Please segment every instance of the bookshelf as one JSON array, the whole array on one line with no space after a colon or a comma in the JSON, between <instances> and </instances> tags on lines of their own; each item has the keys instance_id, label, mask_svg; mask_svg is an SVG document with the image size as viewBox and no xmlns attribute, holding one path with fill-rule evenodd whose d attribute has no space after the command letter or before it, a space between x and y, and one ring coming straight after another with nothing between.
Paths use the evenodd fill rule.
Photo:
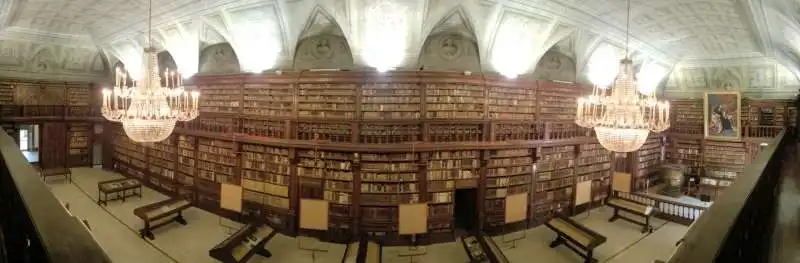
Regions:
<instances>
[{"instance_id":1,"label":"bookshelf","mask_svg":"<svg viewBox=\"0 0 800 263\"><path fill-rule=\"evenodd\" d=\"M703 134L703 122L704 118L703 113L704 111L702 99L693 99L691 100L674 100L670 101L673 114L672 125L669 131L685 133Z\"/></svg>"},{"instance_id":2,"label":"bookshelf","mask_svg":"<svg viewBox=\"0 0 800 263\"><path fill-rule=\"evenodd\" d=\"M452 233L453 224L452 226L454 207L454 191L458 185L477 185L480 176L481 164L481 151L474 150L468 151L435 151L427 154L427 159L425 163L427 199L429 206L428 228L431 234L447 234Z\"/></svg>"},{"instance_id":3,"label":"bookshelf","mask_svg":"<svg viewBox=\"0 0 800 263\"><path fill-rule=\"evenodd\" d=\"M703 163L705 170L700 180L701 191L706 193L713 198L717 196L718 188L728 187L744 171L744 167L748 162L746 158L746 150L745 143L741 142L719 141L705 140L703 148Z\"/></svg>"},{"instance_id":4,"label":"bookshelf","mask_svg":"<svg viewBox=\"0 0 800 263\"><path fill-rule=\"evenodd\" d=\"M291 85L285 84L246 84L243 88L243 100L241 109L241 113L247 115L253 115L266 118L283 118L292 116L293 112L293 89Z\"/></svg>"},{"instance_id":5,"label":"bookshelf","mask_svg":"<svg viewBox=\"0 0 800 263\"><path fill-rule=\"evenodd\" d=\"M347 120L356 118L356 98L357 86L354 84L300 84L296 90L297 112L297 117L302 118L331 119Z\"/></svg>"},{"instance_id":6,"label":"bookshelf","mask_svg":"<svg viewBox=\"0 0 800 263\"><path fill-rule=\"evenodd\" d=\"M198 77L195 83L203 93L201 118L181 125L163 146L174 148L173 159L169 159L169 148L146 147L127 141L119 129L107 129L113 142L114 166L128 176L169 182L163 171L173 168L176 191L191 195L200 208L225 216L219 208L220 183L237 184L243 187L243 211L257 214L275 229L287 235L323 235L325 240L366 234L391 244L408 243L409 237L398 235L398 205L414 203L428 203L428 234L418 236L421 243L453 240L455 224L456 190L476 188L478 220L485 231L492 234L517 230L517 224L504 224L505 196L525 192L529 197L528 219L519 225L535 226L558 214L573 215L585 207L573 207L578 182L591 181L593 206L609 194L612 162L632 173L642 174L647 181L658 177L647 177L660 163L661 136L656 136L641 150L621 160L612 156L574 124L575 96L587 94L580 85L521 79L512 82L500 78L429 72L421 73L386 73L377 77L361 72L305 72L300 76L287 73L280 77L265 75ZM666 157L671 162L686 164L703 173L711 168L709 152L702 150L720 143L702 139L702 100L675 101L673 122ZM297 229L300 198L329 201L329 231L309 233ZM757 152L752 140L741 146L745 161ZM775 103L762 101L747 107L765 107ZM722 168L731 161L717 161Z\"/></svg>"},{"instance_id":7,"label":"bookshelf","mask_svg":"<svg viewBox=\"0 0 800 263\"><path fill-rule=\"evenodd\" d=\"M240 165L237 148L237 143L230 141L205 138L197 138L195 166L195 184L197 188L197 198L198 206L214 208L219 208L220 192L220 183L240 185L239 175L237 171Z\"/></svg>"},{"instance_id":8,"label":"bookshelf","mask_svg":"<svg viewBox=\"0 0 800 263\"><path fill-rule=\"evenodd\" d=\"M176 136L172 135L163 141L150 144L148 150L148 158L149 183L157 189L170 195L177 194L177 190L179 185L176 181L175 173L177 160L178 159L176 145Z\"/></svg>"},{"instance_id":9,"label":"bookshelf","mask_svg":"<svg viewBox=\"0 0 800 263\"><path fill-rule=\"evenodd\" d=\"M579 93L575 84L569 84L546 82L547 84L540 85L536 95L539 109L537 116L537 120L558 121L574 121L577 108L577 98Z\"/></svg>"},{"instance_id":10,"label":"bookshelf","mask_svg":"<svg viewBox=\"0 0 800 263\"><path fill-rule=\"evenodd\" d=\"M571 206L573 197L575 178L575 160L577 147L574 145L566 146L544 147L538 148L536 156L540 159L536 163L534 178L535 182L535 188L533 200L533 209L530 209L532 215L528 218L537 223L544 223L558 213L567 213Z\"/></svg>"},{"instance_id":11,"label":"bookshelf","mask_svg":"<svg viewBox=\"0 0 800 263\"><path fill-rule=\"evenodd\" d=\"M612 153L604 148L598 142L579 145L579 152L577 155L575 168L576 180L575 184L586 181L592 181L592 193L591 206L598 204L603 200L610 196L610 192L611 178L613 170L611 161Z\"/></svg>"},{"instance_id":12,"label":"bookshelf","mask_svg":"<svg viewBox=\"0 0 800 263\"><path fill-rule=\"evenodd\" d=\"M636 166L632 175L632 191L643 191L656 184L661 179L662 149L662 143L663 137L660 135L655 135L651 134L640 149L632 153Z\"/></svg>"},{"instance_id":13,"label":"bookshelf","mask_svg":"<svg viewBox=\"0 0 800 263\"><path fill-rule=\"evenodd\" d=\"M515 120L528 121L534 119L536 111L536 103L535 90L528 87L514 87L494 86L488 88L488 94L489 100L488 105L489 118L500 120Z\"/></svg>"},{"instance_id":14,"label":"bookshelf","mask_svg":"<svg viewBox=\"0 0 800 263\"><path fill-rule=\"evenodd\" d=\"M666 158L668 163L686 165L688 175L699 175L701 166L702 157L700 149L701 145L701 140L697 139L687 139L673 138L668 149Z\"/></svg>"},{"instance_id":15,"label":"bookshelf","mask_svg":"<svg viewBox=\"0 0 800 263\"><path fill-rule=\"evenodd\" d=\"M361 86L360 103L361 120L385 120L389 119L396 120L414 120L420 118L422 109L420 91L420 86L415 84L370 84Z\"/></svg>"},{"instance_id":16,"label":"bookshelf","mask_svg":"<svg viewBox=\"0 0 800 263\"><path fill-rule=\"evenodd\" d=\"M505 223L505 196L530 192L533 170L533 152L529 149L524 149L515 149L491 151L489 157L485 184L486 192L484 204L485 218L486 226L490 228L497 228L502 227Z\"/></svg>"},{"instance_id":17,"label":"bookshelf","mask_svg":"<svg viewBox=\"0 0 800 263\"><path fill-rule=\"evenodd\" d=\"M421 197L419 181L420 157L418 153L361 153L360 158L360 169L361 179L360 189L361 230L371 235L381 238L392 238L397 236L398 216L398 205L417 203L421 202Z\"/></svg>"},{"instance_id":18,"label":"bookshelf","mask_svg":"<svg viewBox=\"0 0 800 263\"><path fill-rule=\"evenodd\" d=\"M67 132L68 144L67 167L90 166L92 163L92 147L93 123L69 123Z\"/></svg>"},{"instance_id":19,"label":"bookshelf","mask_svg":"<svg viewBox=\"0 0 800 263\"><path fill-rule=\"evenodd\" d=\"M0 105L11 105L15 104L15 99L14 101L15 94L15 87L14 85L6 84L0 84Z\"/></svg>"},{"instance_id":20,"label":"bookshelf","mask_svg":"<svg viewBox=\"0 0 800 263\"><path fill-rule=\"evenodd\" d=\"M180 186L178 190L178 195L187 197L191 200L196 200L195 190L196 158L196 146L197 140L195 136L181 135L173 135L175 141L176 161L175 180Z\"/></svg>"},{"instance_id":21,"label":"bookshelf","mask_svg":"<svg viewBox=\"0 0 800 263\"><path fill-rule=\"evenodd\" d=\"M428 84L425 88L425 106L426 113L425 117L429 119L480 119L484 118L486 97L484 93L485 89L481 86L453 84Z\"/></svg>"},{"instance_id":22,"label":"bookshelf","mask_svg":"<svg viewBox=\"0 0 800 263\"><path fill-rule=\"evenodd\" d=\"M239 113L241 109L241 104L243 96L243 90L236 85L226 84L215 84L213 85L198 85L198 88L202 96L199 97L198 106L199 112L218 113Z\"/></svg>"}]
</instances>

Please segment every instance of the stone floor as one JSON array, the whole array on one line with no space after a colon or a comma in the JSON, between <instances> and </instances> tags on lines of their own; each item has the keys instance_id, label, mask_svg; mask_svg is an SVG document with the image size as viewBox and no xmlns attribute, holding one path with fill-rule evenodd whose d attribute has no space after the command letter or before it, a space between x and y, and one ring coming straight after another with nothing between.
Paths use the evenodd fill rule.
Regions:
<instances>
[{"instance_id":1,"label":"stone floor","mask_svg":"<svg viewBox=\"0 0 800 263\"><path fill-rule=\"evenodd\" d=\"M125 202L111 201L106 208L96 205L98 181L122 177L120 175L92 168L73 168L73 184L62 180L49 180L48 184L54 193L62 202L69 203L71 212L77 216L87 219L94 235L115 263L150 262L154 263L189 262L193 263L216 262L208 256L208 250L233 232L239 225L195 208L190 208L183 214L189 225L171 224L154 231L156 239L151 241L139 238L135 229L141 228L141 221L131 213L134 208L164 199L163 195L150 189L143 189L143 197L129 199ZM621 220L611 223L607 221L612 211L608 208L600 208L574 217L586 226L606 236L608 241L596 249L595 254L599 262L622 263L639 263L652 262L656 259L666 259L672 252L675 244L688 229L684 226L655 219L656 231L648 236L639 232L639 227ZM543 226L521 232L494 238L511 262L533 262L562 263L583 262L565 246L551 249L546 245L555 237L553 232ZM310 244L303 239L296 239L279 234L268 243L268 248L274 253L272 258L255 257L248 262L272 262L313 263L340 262L346 246L338 244ZM425 254L414 259L419 263L466 263L468 259L460 243L451 242L424 247ZM402 258L398 255L408 251L409 247L385 247L383 253L385 263L410 262L410 258ZM311 252L298 247L322 247L326 252ZM514 243L508 240L522 238Z\"/></svg>"}]
</instances>

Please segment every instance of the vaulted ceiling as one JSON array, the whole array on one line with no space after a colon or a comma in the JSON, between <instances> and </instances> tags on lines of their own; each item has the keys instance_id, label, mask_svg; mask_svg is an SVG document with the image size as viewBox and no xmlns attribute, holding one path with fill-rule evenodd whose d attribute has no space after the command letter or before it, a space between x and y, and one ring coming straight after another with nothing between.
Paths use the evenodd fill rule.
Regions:
<instances>
[{"instance_id":1,"label":"vaulted ceiling","mask_svg":"<svg viewBox=\"0 0 800 263\"><path fill-rule=\"evenodd\" d=\"M456 52L477 54L477 70L499 72L510 76L532 73L548 50L568 56L574 63L578 80L592 80L590 68L611 67L624 55L626 11L626 0L243 0L154 0L155 45L168 51L180 71L191 75L201 69L201 51L215 44L229 42L242 69L253 71L296 68L297 56L319 56L313 51L301 50L302 41L321 35L341 36L344 40L342 49L351 54L341 59L353 67L400 68L416 69L424 63L427 44L443 34L457 35L473 44L460 46ZM630 49L637 63L653 65L673 74L686 68L715 68L748 63L754 60L774 66L773 79L778 78L778 71L800 72L800 0L632 0ZM129 66L140 64L147 30L147 0L10 0L0 5L0 71L22 66L27 71L36 71L42 60L59 75L75 75L76 71L61 74L64 68L81 68L82 77L100 75L98 63L108 66L120 61ZM436 43L443 50L456 45L443 39ZM610 54L600 57L598 49ZM454 70L458 68L438 67L444 70Z\"/></svg>"}]
</instances>

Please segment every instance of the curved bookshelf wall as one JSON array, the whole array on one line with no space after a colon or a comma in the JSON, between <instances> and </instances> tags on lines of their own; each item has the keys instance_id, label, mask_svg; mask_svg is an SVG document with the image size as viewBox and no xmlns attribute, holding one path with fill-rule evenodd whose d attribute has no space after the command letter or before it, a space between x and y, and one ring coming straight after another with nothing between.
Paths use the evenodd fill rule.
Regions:
<instances>
[{"instance_id":1,"label":"curved bookshelf wall","mask_svg":"<svg viewBox=\"0 0 800 263\"><path fill-rule=\"evenodd\" d=\"M389 244L407 243L412 239L398 234L398 204L428 203L428 232L415 238L422 243L453 241L455 189L476 188L478 195L477 209L481 228L491 234L515 231L542 223L557 213L573 213L582 208L574 206L576 183L592 180L592 200L598 201L608 194L613 157L595 142L590 131L574 124L575 98L590 91L586 86L523 79L511 81L496 77L426 72L400 72L381 74L357 72L302 72L279 75L230 75L197 77L191 82L201 90L201 116L194 121L181 124L168 140L148 146L134 144L127 139L119 128L104 129L113 139L113 149L105 164L128 176L140 178L151 186L171 196L190 196L199 208L234 218L235 213L220 208L220 184L240 185L243 189L243 210L266 217L271 225L289 235L304 234L318 235L330 241L345 242L354 235L366 234L379 237ZM323 233L298 231L299 203L304 198L329 200L329 230ZM515 208L527 211L522 221L506 222L506 196L526 194L527 205Z\"/></svg>"}]
</instances>

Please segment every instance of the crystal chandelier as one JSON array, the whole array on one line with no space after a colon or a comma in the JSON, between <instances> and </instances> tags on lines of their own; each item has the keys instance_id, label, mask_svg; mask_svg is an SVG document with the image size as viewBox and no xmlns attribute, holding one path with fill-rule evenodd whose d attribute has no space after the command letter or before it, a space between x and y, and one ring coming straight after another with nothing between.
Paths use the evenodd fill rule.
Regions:
<instances>
[{"instance_id":1,"label":"crystal chandelier","mask_svg":"<svg viewBox=\"0 0 800 263\"><path fill-rule=\"evenodd\" d=\"M156 142L165 140L172 133L177 121L190 121L199 115L198 106L199 93L195 91L190 92L184 89L181 75L167 70L163 71L165 78L163 84L159 73L157 51L152 45L144 49L145 69L141 83L134 81L128 82L128 74L117 68L115 76L115 86L111 89L103 89L102 115L110 121L121 122L126 135L135 142ZM152 0L149 1L148 44L152 44Z\"/></svg>"},{"instance_id":2,"label":"crystal chandelier","mask_svg":"<svg viewBox=\"0 0 800 263\"><path fill-rule=\"evenodd\" d=\"M595 85L592 94L579 98L577 102L577 108L575 122L580 126L588 128L594 128L599 143L605 148L614 152L630 152L638 150L645 142L650 131L661 132L670 127L669 116L670 106L668 102L656 100L655 90L640 93L634 73L633 61L626 57L621 60L618 73L610 90ZM630 19L630 0L628 0L628 27ZM626 55L628 45L626 39ZM629 27L625 33L629 34Z\"/></svg>"}]
</instances>

